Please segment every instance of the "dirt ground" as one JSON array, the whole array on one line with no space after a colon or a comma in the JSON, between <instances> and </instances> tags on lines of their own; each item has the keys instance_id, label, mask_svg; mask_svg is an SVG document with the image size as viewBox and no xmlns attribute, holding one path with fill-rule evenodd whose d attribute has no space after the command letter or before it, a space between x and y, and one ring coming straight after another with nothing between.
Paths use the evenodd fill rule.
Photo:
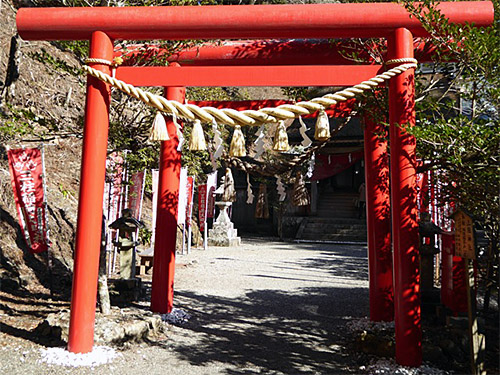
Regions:
<instances>
[{"instance_id":1,"label":"dirt ground","mask_svg":"<svg viewBox=\"0 0 500 375\"><path fill-rule=\"evenodd\" d=\"M94 368L69 368L42 364L40 352L47 344L30 332L47 313L69 308L66 301L49 300L47 295L15 295L2 293L0 374L163 374L232 374L359 373L357 360L344 345L348 340L349 331L344 327L349 320L365 316L368 311L366 248L327 245L293 244L255 239L246 239L240 248L210 248L206 251L194 249L189 255L177 255L175 306L191 314L192 318L183 326L169 325L165 336L153 342L132 345L119 349L122 356L111 363ZM148 301L134 305L138 309L148 309Z\"/></svg>"},{"instance_id":2,"label":"dirt ground","mask_svg":"<svg viewBox=\"0 0 500 375\"><path fill-rule=\"evenodd\" d=\"M389 324L378 327L374 335L368 319L368 281L366 248L361 246L287 243L264 238L244 238L242 246L229 248L211 247L206 251L194 248L190 254L177 256L174 305L192 316L184 325L165 324L165 332L145 342L130 344L114 348L120 355L109 363L93 367L68 367L48 364L42 361L42 352L53 346L65 346L59 341L50 341L33 333L33 329L50 313L69 308L68 297L53 299L43 291L27 293L0 292L0 374L98 374L232 374L424 374L429 375L460 374L469 372L467 359L461 358L448 362L435 344L441 340L447 341L446 332L442 327L424 328L424 366L417 371L397 367L391 359L383 359L383 348L387 347L390 354L394 327ZM144 313L148 312L151 275L142 278L147 293L140 301L126 307ZM363 346L359 345L363 332L376 341ZM493 367L487 374L496 374L499 367Z\"/></svg>"}]
</instances>

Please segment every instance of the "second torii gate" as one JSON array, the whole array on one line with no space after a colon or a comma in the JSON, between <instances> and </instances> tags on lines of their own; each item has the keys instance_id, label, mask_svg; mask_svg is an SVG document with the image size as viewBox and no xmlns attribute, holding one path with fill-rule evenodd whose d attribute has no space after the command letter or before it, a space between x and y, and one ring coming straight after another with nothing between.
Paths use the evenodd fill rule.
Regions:
<instances>
[{"instance_id":1,"label":"second torii gate","mask_svg":"<svg viewBox=\"0 0 500 375\"><path fill-rule=\"evenodd\" d=\"M98 8L48 8L22 9L18 12L17 21L19 33L26 40L65 40L90 39L90 66L110 74L108 62L113 59L113 40L177 39L288 38L380 37L388 39L388 60L413 58L413 36L425 36L426 32L417 19L411 18L401 5L387 3L383 4L368 3L362 4L266 5L242 6ZM402 365L419 366L421 362L421 341L418 260L418 233L416 205L414 139L400 129L397 124L414 124L414 71L408 70L390 80L389 90L390 112L392 227L394 258L394 291L396 334L396 360ZM102 199L107 143L110 90L105 84L90 76L88 81L78 220L75 257L69 342L68 347L71 352L87 352L92 349L96 298ZM260 66L253 77L247 69L220 70L217 66L185 73L187 68L177 67L160 68L151 74L144 74L154 85L170 87L174 99L179 99L179 91L174 86L200 85L236 85L239 80L255 78L252 85L300 85L295 78L299 75L310 78L306 85L351 85L373 76L374 66L345 66L296 68L278 66L267 70ZM452 23L474 22L477 26L490 25L493 20L493 5L489 2L441 3L440 8ZM125 67L116 71L125 78L126 69L134 69ZM325 75L320 82L314 80L320 71ZM168 153L165 142L162 146L162 155ZM224 74L234 81L222 80ZM189 75L195 75L194 81L189 81ZM279 80L274 77L291 78ZM215 80L209 84L210 76Z\"/></svg>"}]
</instances>

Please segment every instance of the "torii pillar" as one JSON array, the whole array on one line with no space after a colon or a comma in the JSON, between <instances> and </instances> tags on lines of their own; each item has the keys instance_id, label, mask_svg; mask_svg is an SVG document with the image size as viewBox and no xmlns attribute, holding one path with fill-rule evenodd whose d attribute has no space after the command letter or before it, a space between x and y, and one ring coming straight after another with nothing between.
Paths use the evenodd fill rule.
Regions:
<instances>
[{"instance_id":1,"label":"torii pillar","mask_svg":"<svg viewBox=\"0 0 500 375\"><path fill-rule=\"evenodd\" d=\"M392 321L394 317L393 288L393 275L391 237L390 202L389 189L389 169L387 141L378 135L386 131L382 122L368 116L364 116L364 144L365 166L366 196L366 207L369 273L369 287L370 321Z\"/></svg>"},{"instance_id":2,"label":"torii pillar","mask_svg":"<svg viewBox=\"0 0 500 375\"><path fill-rule=\"evenodd\" d=\"M415 122L415 92L414 69L410 69L390 79L389 85L390 159L391 182L391 207L393 250L396 360L401 365L416 367L422 364L420 298L419 251L419 236L417 216L418 212L417 206L415 138L403 130L402 126L413 126ZM404 28L398 28L388 36L388 51L387 58L391 60L405 58L413 58L413 37L411 32Z\"/></svg>"},{"instance_id":3,"label":"torii pillar","mask_svg":"<svg viewBox=\"0 0 500 375\"><path fill-rule=\"evenodd\" d=\"M171 312L173 305L175 260L177 225L178 197L180 180L181 154L177 149L179 142L176 126L171 119L166 119L167 128L170 140L161 142L157 214L157 219L155 233L155 243L151 298L151 311L164 314ZM185 87L166 87L164 91L165 97L170 100L174 100L183 103L185 96Z\"/></svg>"},{"instance_id":4,"label":"torii pillar","mask_svg":"<svg viewBox=\"0 0 500 375\"><path fill-rule=\"evenodd\" d=\"M108 136L109 118L110 89L108 85L89 75L88 77L84 129L78 212L73 279L68 344L68 351L75 353L86 353L92 351L94 340L94 328L101 234L103 197ZM106 61L111 61L113 57L113 43L106 33L95 31L91 36L89 57ZM110 75L110 69L107 64L97 63L88 63L93 67Z\"/></svg>"}]
</instances>

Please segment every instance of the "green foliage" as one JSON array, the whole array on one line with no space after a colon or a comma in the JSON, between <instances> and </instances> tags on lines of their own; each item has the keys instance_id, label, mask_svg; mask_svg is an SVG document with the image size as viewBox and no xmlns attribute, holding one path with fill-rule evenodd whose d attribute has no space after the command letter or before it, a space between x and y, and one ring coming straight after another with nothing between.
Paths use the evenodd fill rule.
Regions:
<instances>
[{"instance_id":1,"label":"green foliage","mask_svg":"<svg viewBox=\"0 0 500 375\"><path fill-rule=\"evenodd\" d=\"M82 61L88 56L89 41L87 40L82 41L78 40L73 40L75 41L58 41L53 43L64 51L70 51L73 53Z\"/></svg>"},{"instance_id":2,"label":"green foliage","mask_svg":"<svg viewBox=\"0 0 500 375\"><path fill-rule=\"evenodd\" d=\"M2 115L0 118L4 119L0 124L0 141L3 143L23 136L33 134L33 127L29 123L22 121L19 122L14 119L8 117Z\"/></svg>"},{"instance_id":3,"label":"green foliage","mask_svg":"<svg viewBox=\"0 0 500 375\"><path fill-rule=\"evenodd\" d=\"M417 153L424 163L423 169L433 169L439 171L440 178L444 183L441 190L440 202L453 201L458 206L467 210L480 219L497 254L500 231L499 200L500 181L499 177L500 141L500 76L499 72L500 52L500 33L497 19L492 27L477 28L472 25L453 25L438 11L434 0L426 0L421 3L405 2L404 4L414 17L420 20L430 34L440 53L439 59L452 63L434 64L425 68L426 75L417 76L417 126L406 130L417 137ZM494 2L497 16L499 2Z\"/></svg>"},{"instance_id":4,"label":"green foliage","mask_svg":"<svg viewBox=\"0 0 500 375\"><path fill-rule=\"evenodd\" d=\"M65 189L63 185L60 183L58 187L59 189L59 190L65 199L67 199L69 197L75 198L75 195L70 192L69 190Z\"/></svg>"},{"instance_id":5,"label":"green foliage","mask_svg":"<svg viewBox=\"0 0 500 375\"><path fill-rule=\"evenodd\" d=\"M7 112L0 111L0 141L5 142L10 141L28 136L43 135L49 130L54 129L55 125L54 123L47 120L34 114L31 108L18 108L6 103Z\"/></svg>"},{"instance_id":6,"label":"green foliage","mask_svg":"<svg viewBox=\"0 0 500 375\"><path fill-rule=\"evenodd\" d=\"M81 71L78 67L73 67L66 63L65 61L55 57L50 54L43 48L41 48L40 51L33 52L29 52L28 55L34 59L42 63L52 66L54 69L63 71L75 76L81 75Z\"/></svg>"},{"instance_id":7,"label":"green foliage","mask_svg":"<svg viewBox=\"0 0 500 375\"><path fill-rule=\"evenodd\" d=\"M141 242L143 246L151 246L152 232L152 231L144 227L139 229L139 237Z\"/></svg>"}]
</instances>

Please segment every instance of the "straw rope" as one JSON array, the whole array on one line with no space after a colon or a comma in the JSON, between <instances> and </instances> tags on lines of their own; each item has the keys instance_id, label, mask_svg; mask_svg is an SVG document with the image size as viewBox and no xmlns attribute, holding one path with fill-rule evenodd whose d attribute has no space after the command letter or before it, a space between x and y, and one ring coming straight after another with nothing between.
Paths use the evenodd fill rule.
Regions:
<instances>
[{"instance_id":1,"label":"straw rope","mask_svg":"<svg viewBox=\"0 0 500 375\"><path fill-rule=\"evenodd\" d=\"M417 64L418 62L416 59L412 58L399 58L395 59L391 59L386 61L385 64L386 66L389 65L405 63L413 63Z\"/></svg>"},{"instance_id":2,"label":"straw rope","mask_svg":"<svg viewBox=\"0 0 500 375\"><path fill-rule=\"evenodd\" d=\"M98 79L143 102L148 105L168 114L190 121L199 120L206 123L216 123L234 126L258 126L265 123L275 123L280 120L293 119L303 115L308 115L320 110L324 110L340 102L348 100L368 90L373 88L395 76L413 68L417 67L416 60L396 59L389 62L398 64L400 60L412 61L392 68L383 73L349 88L306 101L290 104L281 105L274 108L264 108L257 110L249 110L239 111L229 108L219 109L212 107L200 107L190 104L183 104L176 101L168 100L162 96L156 95L126 83L87 65L83 66L83 70Z\"/></svg>"},{"instance_id":3,"label":"straw rope","mask_svg":"<svg viewBox=\"0 0 500 375\"><path fill-rule=\"evenodd\" d=\"M225 154L222 158L228 166L234 167L245 172L245 173L257 176L261 176L274 177L289 172L298 166L302 166L306 161L310 159L311 155L318 151L328 144L327 140L316 141L314 145L306 149L302 154L298 155L283 154L277 155L273 161L268 161L264 162L248 156L243 158L233 157ZM342 121L332 132L332 137L339 133L357 113L353 111L349 116Z\"/></svg>"}]
</instances>

